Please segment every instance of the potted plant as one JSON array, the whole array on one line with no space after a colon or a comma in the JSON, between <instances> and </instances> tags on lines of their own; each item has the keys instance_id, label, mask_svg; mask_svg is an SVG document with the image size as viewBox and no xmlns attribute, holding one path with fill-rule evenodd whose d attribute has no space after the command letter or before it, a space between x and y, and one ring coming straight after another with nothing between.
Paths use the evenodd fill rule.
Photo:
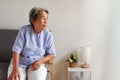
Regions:
<instances>
[{"instance_id":1,"label":"potted plant","mask_svg":"<svg viewBox=\"0 0 120 80\"><path fill-rule=\"evenodd\" d=\"M67 60L68 63L69 61L69 67L77 67L78 57L78 55L76 54L71 54Z\"/></svg>"}]
</instances>

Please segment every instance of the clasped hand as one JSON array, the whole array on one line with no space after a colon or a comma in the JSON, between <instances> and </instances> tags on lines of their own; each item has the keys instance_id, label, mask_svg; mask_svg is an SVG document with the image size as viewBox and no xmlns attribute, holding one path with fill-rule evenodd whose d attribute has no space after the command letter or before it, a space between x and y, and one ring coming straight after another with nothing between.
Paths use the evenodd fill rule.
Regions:
<instances>
[{"instance_id":1,"label":"clasped hand","mask_svg":"<svg viewBox=\"0 0 120 80\"><path fill-rule=\"evenodd\" d=\"M32 71L39 69L42 63L42 60L39 60L35 61L32 65Z\"/></svg>"}]
</instances>

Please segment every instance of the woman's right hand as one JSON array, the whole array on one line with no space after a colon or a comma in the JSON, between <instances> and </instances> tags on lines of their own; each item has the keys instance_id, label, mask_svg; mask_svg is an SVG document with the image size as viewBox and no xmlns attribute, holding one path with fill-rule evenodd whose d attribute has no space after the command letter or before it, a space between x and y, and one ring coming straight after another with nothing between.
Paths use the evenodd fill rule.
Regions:
<instances>
[{"instance_id":1,"label":"woman's right hand","mask_svg":"<svg viewBox=\"0 0 120 80\"><path fill-rule=\"evenodd\" d=\"M21 55L17 54L19 53L13 52L13 67L12 72L9 77L8 80L20 80L20 74L18 66L19 62L19 56Z\"/></svg>"},{"instance_id":2,"label":"woman's right hand","mask_svg":"<svg viewBox=\"0 0 120 80\"><path fill-rule=\"evenodd\" d=\"M13 69L13 70L8 79L9 80L20 80L20 73L18 69Z\"/></svg>"}]
</instances>

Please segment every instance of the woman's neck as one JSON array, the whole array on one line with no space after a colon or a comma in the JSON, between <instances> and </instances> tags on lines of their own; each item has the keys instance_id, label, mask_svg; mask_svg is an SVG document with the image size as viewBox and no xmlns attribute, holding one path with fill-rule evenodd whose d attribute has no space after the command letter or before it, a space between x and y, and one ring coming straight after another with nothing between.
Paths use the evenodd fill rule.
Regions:
<instances>
[{"instance_id":1,"label":"woman's neck","mask_svg":"<svg viewBox=\"0 0 120 80\"><path fill-rule=\"evenodd\" d=\"M34 27L34 32L37 34L41 33L42 29L40 28Z\"/></svg>"}]
</instances>

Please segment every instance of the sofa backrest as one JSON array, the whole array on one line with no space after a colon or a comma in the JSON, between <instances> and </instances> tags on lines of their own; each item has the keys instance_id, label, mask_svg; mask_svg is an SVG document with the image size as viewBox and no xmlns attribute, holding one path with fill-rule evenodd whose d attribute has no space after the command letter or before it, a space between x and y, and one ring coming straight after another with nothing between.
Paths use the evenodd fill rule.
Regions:
<instances>
[{"instance_id":1,"label":"sofa backrest","mask_svg":"<svg viewBox=\"0 0 120 80\"><path fill-rule=\"evenodd\" d=\"M0 63L3 62L1 63L6 63L10 62L10 61L12 54L12 46L17 35L18 31L19 30L11 29L0 29Z\"/></svg>"}]
</instances>

